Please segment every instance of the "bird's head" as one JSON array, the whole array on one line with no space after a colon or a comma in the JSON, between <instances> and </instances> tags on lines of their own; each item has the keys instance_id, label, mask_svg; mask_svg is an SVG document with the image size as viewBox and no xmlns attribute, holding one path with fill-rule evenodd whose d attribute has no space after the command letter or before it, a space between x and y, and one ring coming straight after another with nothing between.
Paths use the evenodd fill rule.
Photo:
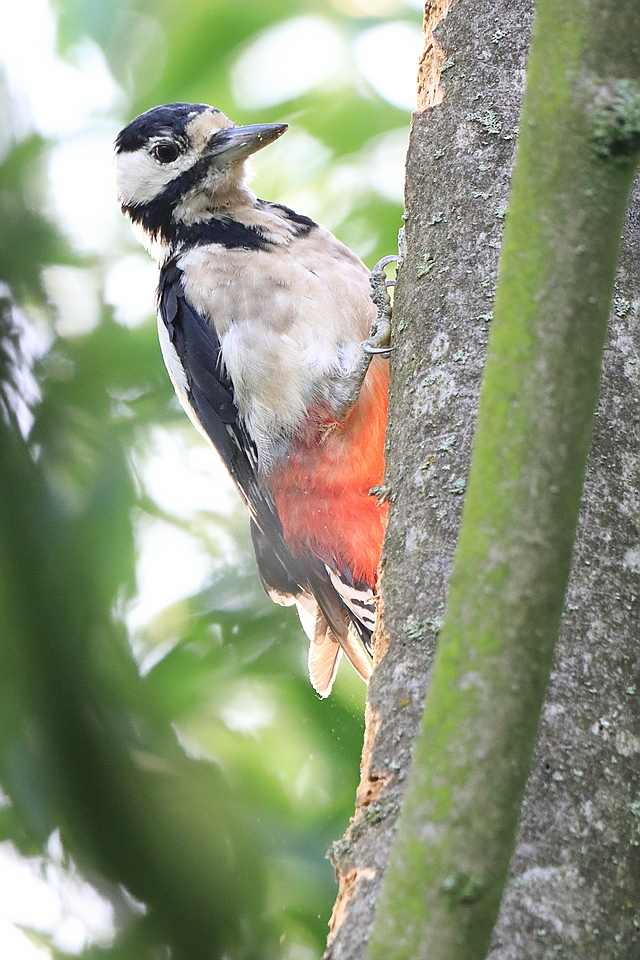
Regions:
<instances>
[{"instance_id":1,"label":"bird's head","mask_svg":"<svg viewBox=\"0 0 640 960\"><path fill-rule=\"evenodd\" d=\"M115 142L115 171L117 192L123 211L139 229L146 244L170 243L181 226L192 226L232 207L245 189L244 160L279 137L288 129L285 123L236 126L219 110L204 104L175 103L153 108L134 119L118 135Z\"/></svg>"}]
</instances>

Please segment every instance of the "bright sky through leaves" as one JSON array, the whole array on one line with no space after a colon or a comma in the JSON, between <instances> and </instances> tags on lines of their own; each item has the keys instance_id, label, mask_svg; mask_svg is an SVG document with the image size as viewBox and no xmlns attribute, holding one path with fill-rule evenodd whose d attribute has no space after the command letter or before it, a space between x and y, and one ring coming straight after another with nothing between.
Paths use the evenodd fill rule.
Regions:
<instances>
[{"instance_id":1,"label":"bright sky through leaves","mask_svg":"<svg viewBox=\"0 0 640 960\"><path fill-rule=\"evenodd\" d=\"M120 215L114 196L111 163L112 142L118 129L130 116L127 95L111 75L104 53L94 41L84 38L64 59L57 54L55 20L46 0L23 0L4 9L0 43L0 73L5 75L14 108L14 136L20 140L33 130L50 139L46 208L80 255L95 257L95 264L49 267L43 280L57 319L54 330L39 326L42 352L54 336L71 339L88 333L99 324L101 298L114 307L116 321L129 329L152 319L155 268L136 245ZM250 111L275 105L292 126L287 138L256 160L256 189L264 196L284 201L339 231L361 256L370 256L378 239L356 212L368 197L401 202L408 124L373 137L359 153L337 159L330 147L304 128L304 114L291 116L286 104L313 90L326 90L338 99L356 91L368 101L377 96L408 112L415 101L415 76L421 36L413 14L419 3L360 4L354 0L345 0L334 7L366 22L347 32L327 16L301 15L269 25L240 47L229 63L229 82L237 107ZM147 517L137 523L139 594L126 614L134 648L142 660L149 652L135 643L135 634L170 604L205 585L217 560L188 527L194 517L232 514L238 504L226 474L186 421L175 429L164 427L140 438L132 452L132 468L142 489L166 514L179 517L186 527ZM23 924L48 934L56 947L77 954L89 943L108 943L114 934L108 904L76 874L72 864L45 865L42 861L21 859L10 844L0 844L0 956L16 960L47 960L47 948L33 944L14 924ZM221 713L230 730L258 730L273 719L275 708L267 695L247 709L245 688L239 686ZM319 758L299 766L299 757L291 766L291 777L300 798L324 802L317 792ZM146 33L166 44L160 24L147 18L154 30ZM166 557L171 557L180 573L166 578ZM396 18L371 26L371 14ZM0 128L0 155L10 144Z\"/></svg>"}]
</instances>

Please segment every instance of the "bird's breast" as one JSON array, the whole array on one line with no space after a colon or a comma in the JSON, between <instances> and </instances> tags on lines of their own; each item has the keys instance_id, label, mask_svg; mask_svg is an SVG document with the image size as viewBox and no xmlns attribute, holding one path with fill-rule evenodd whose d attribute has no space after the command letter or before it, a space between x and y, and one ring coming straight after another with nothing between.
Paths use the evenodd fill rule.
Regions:
<instances>
[{"instance_id":1,"label":"bird's breast","mask_svg":"<svg viewBox=\"0 0 640 960\"><path fill-rule=\"evenodd\" d=\"M286 450L292 438L301 430L311 408L319 403L339 411L361 357L361 342L366 338L375 311L370 296L368 268L321 227L309 237L298 238L285 247L262 250L225 249L216 245L187 252L178 260L187 299L214 326L221 345L223 361L233 384L236 403L259 453L261 467L265 472Z\"/></svg>"}]
</instances>

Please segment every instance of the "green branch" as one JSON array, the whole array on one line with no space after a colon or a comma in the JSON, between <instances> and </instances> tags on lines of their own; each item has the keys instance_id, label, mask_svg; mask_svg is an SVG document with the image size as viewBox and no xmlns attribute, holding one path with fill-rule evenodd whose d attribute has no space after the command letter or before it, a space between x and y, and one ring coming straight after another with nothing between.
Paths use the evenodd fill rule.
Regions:
<instances>
[{"instance_id":1,"label":"green branch","mask_svg":"<svg viewBox=\"0 0 640 960\"><path fill-rule=\"evenodd\" d=\"M372 960L480 960L486 955L505 882L560 622L597 395L602 355L624 214L640 147L640 8L635 2L540 0L530 57L522 122L471 471L445 618L412 771L380 899L368 956Z\"/></svg>"}]
</instances>

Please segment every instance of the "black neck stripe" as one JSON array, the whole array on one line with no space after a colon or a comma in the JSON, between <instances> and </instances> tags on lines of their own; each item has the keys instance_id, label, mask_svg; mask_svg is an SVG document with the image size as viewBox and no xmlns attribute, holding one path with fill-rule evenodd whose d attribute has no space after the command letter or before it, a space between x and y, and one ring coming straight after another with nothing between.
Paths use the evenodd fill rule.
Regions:
<instances>
[{"instance_id":1,"label":"black neck stripe","mask_svg":"<svg viewBox=\"0 0 640 960\"><path fill-rule=\"evenodd\" d=\"M315 221L308 217L297 213L290 208L282 204L261 200L258 202L265 207L277 211L296 226L295 236L302 236L307 234L319 225Z\"/></svg>"},{"instance_id":2,"label":"black neck stripe","mask_svg":"<svg viewBox=\"0 0 640 960\"><path fill-rule=\"evenodd\" d=\"M181 223L173 224L175 241L179 245L187 248L207 244L219 244L229 249L236 248L243 248L255 250L266 250L274 243L266 237L255 228L244 224L229 217L212 217L211 219L191 225L186 225Z\"/></svg>"},{"instance_id":3,"label":"black neck stripe","mask_svg":"<svg viewBox=\"0 0 640 960\"><path fill-rule=\"evenodd\" d=\"M129 216L133 222L141 224L147 232L156 239L160 237L165 240L170 240L175 232L176 225L172 217L174 206L181 201L192 188L205 177L212 162L207 158L197 162L187 170L170 181L164 189L152 200L143 204L123 204L122 211Z\"/></svg>"},{"instance_id":4,"label":"black neck stripe","mask_svg":"<svg viewBox=\"0 0 640 960\"><path fill-rule=\"evenodd\" d=\"M220 244L227 248L243 248L259 250L267 249L273 243L255 228L246 225L229 217L215 217L192 224L176 222L172 219L171 208L162 207L158 210L149 210L152 204L127 206L123 205L122 209L134 223L140 224L153 238L169 245L175 249L192 247L209 244Z\"/></svg>"},{"instance_id":5,"label":"black neck stripe","mask_svg":"<svg viewBox=\"0 0 640 960\"><path fill-rule=\"evenodd\" d=\"M274 244L257 226L247 225L227 215L217 215L190 225L173 219L173 209L195 185L203 179L210 168L210 160L204 158L170 182L160 194L148 203L123 205L122 210L135 223L139 225L155 239L175 247L189 247L215 243L231 248L244 248L264 251ZM272 210L294 225L294 236L305 236L318 225L309 218L298 214L286 206L258 200L257 204L263 208Z\"/></svg>"}]
</instances>

